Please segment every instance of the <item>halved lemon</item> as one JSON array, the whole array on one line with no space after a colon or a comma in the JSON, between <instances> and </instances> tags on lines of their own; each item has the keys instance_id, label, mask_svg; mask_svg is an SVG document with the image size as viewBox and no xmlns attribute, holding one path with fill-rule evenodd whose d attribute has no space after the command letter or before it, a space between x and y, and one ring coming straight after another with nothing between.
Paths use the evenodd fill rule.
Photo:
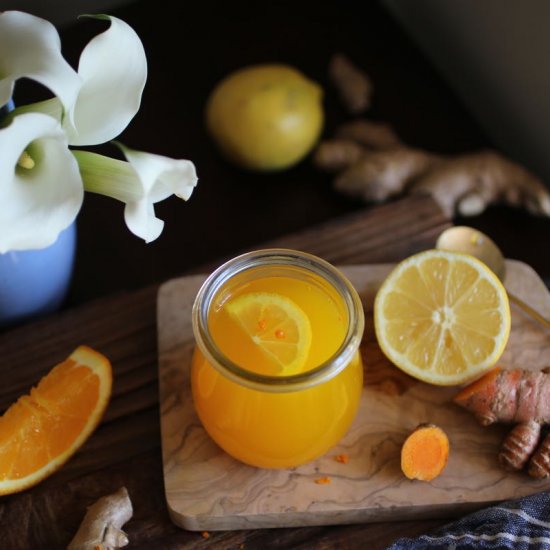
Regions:
<instances>
[{"instance_id":1,"label":"halved lemon","mask_svg":"<svg viewBox=\"0 0 550 550\"><path fill-rule=\"evenodd\" d=\"M57 365L26 395L10 406L0 418L0 495L18 492L35 485L58 469L81 447L99 423L111 396L112 380L111 364L102 354L86 346L80 346L66 359Z\"/></svg>"},{"instance_id":2,"label":"halved lemon","mask_svg":"<svg viewBox=\"0 0 550 550\"><path fill-rule=\"evenodd\" d=\"M507 293L499 279L484 263L469 255L438 250L429 250L412 256L399 263L382 284L375 299L374 314L376 337L383 352L393 364L417 379L436 385L456 385L465 383L477 378L493 367L504 351L510 333L511 319Z\"/></svg>"},{"instance_id":3,"label":"halved lemon","mask_svg":"<svg viewBox=\"0 0 550 550\"><path fill-rule=\"evenodd\" d=\"M311 344L312 334L309 318L295 302L285 296L274 293L262 292L250 292L239 296L226 303L225 308L232 319L236 321L263 353L282 369L283 374L292 374L301 370L307 358Z\"/></svg>"}]
</instances>

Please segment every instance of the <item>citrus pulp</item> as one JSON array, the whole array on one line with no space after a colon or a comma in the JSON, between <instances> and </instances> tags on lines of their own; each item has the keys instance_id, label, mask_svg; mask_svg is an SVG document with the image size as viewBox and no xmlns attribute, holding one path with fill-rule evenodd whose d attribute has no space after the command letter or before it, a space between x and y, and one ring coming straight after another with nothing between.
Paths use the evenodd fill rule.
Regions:
<instances>
[{"instance_id":1,"label":"citrus pulp","mask_svg":"<svg viewBox=\"0 0 550 550\"><path fill-rule=\"evenodd\" d=\"M499 279L484 263L469 255L438 250L429 250L412 256L399 263L382 284L375 299L374 316L376 336L381 349L391 362L413 377L429 383L441 385L455 385L468 382L480 376L493 367L503 352L509 336L511 320L507 293Z\"/></svg>"}]
</instances>

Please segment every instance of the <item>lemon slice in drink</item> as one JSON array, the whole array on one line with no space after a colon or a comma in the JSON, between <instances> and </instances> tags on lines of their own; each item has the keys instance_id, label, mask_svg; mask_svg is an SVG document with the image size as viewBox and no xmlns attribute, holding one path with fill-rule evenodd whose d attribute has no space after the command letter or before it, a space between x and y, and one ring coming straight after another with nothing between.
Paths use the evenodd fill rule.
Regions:
<instances>
[{"instance_id":1,"label":"lemon slice in drink","mask_svg":"<svg viewBox=\"0 0 550 550\"><path fill-rule=\"evenodd\" d=\"M511 319L507 294L501 282L486 265L472 256L439 250L429 250L410 257L398 264L382 284L375 299L374 317L377 340L383 352L393 364L415 378L435 385L456 385L468 382L480 376L494 366L504 350L510 333Z\"/></svg>"},{"instance_id":2,"label":"lemon slice in drink","mask_svg":"<svg viewBox=\"0 0 550 550\"><path fill-rule=\"evenodd\" d=\"M287 297L275 293L259 292L251 292L239 296L226 303L225 308L232 319L236 321L263 353L278 365L285 375L301 371L308 355L311 344L312 334L309 318L298 305Z\"/></svg>"}]
</instances>

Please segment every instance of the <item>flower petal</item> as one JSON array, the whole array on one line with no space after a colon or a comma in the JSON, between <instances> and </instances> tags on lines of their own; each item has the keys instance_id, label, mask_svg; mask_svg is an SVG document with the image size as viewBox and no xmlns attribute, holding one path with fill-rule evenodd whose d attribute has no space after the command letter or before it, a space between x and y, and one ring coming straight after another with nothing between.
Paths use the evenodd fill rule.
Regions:
<instances>
[{"instance_id":1,"label":"flower petal","mask_svg":"<svg viewBox=\"0 0 550 550\"><path fill-rule=\"evenodd\" d=\"M198 181L194 164L190 161L173 159L163 156L134 150L117 143L127 159L136 171L143 187L143 197L140 201L127 203L124 214L126 224L131 231L148 242L155 240L161 234L164 222L155 217L153 204L167 198L173 194L185 200L189 198Z\"/></svg>"},{"instance_id":2,"label":"flower petal","mask_svg":"<svg viewBox=\"0 0 550 550\"><path fill-rule=\"evenodd\" d=\"M56 94L67 111L73 108L81 84L79 76L64 59L61 53L60 39L56 29L50 22L30 14L18 11L0 12L0 106L5 104L12 95L15 81L20 78L27 77L36 80Z\"/></svg>"},{"instance_id":3,"label":"flower petal","mask_svg":"<svg viewBox=\"0 0 550 550\"><path fill-rule=\"evenodd\" d=\"M124 212L124 217L126 224L132 233L141 238L147 243L154 241L160 236L164 227L164 222L155 216L153 204L144 201L127 203Z\"/></svg>"},{"instance_id":4,"label":"flower petal","mask_svg":"<svg viewBox=\"0 0 550 550\"><path fill-rule=\"evenodd\" d=\"M95 145L111 140L120 134L139 110L141 99L147 76L147 61L142 43L135 31L123 21L115 17L103 16L95 16L111 20L111 24L109 29L93 38L82 52L79 63L78 72L83 82L74 110L74 128L69 120L63 122L71 145Z\"/></svg>"},{"instance_id":5,"label":"flower petal","mask_svg":"<svg viewBox=\"0 0 550 550\"><path fill-rule=\"evenodd\" d=\"M83 186L77 163L69 150L66 136L59 123L53 118L40 113L29 113L16 116L10 125L0 130L0 148L2 155L0 166L0 205L0 254L12 250L21 250L43 248L55 242L60 232L71 224L77 215L83 200ZM24 168L19 165L19 160L23 151L27 151L34 162L34 167Z\"/></svg>"},{"instance_id":6,"label":"flower petal","mask_svg":"<svg viewBox=\"0 0 550 550\"><path fill-rule=\"evenodd\" d=\"M143 186L144 191L152 202L159 202L173 194L185 200L189 199L198 181L194 164L190 160L178 159L173 159L165 156L134 150L118 142L115 142L138 174Z\"/></svg>"},{"instance_id":7,"label":"flower petal","mask_svg":"<svg viewBox=\"0 0 550 550\"><path fill-rule=\"evenodd\" d=\"M158 155L133 150L117 143L129 162L124 162L87 151L72 151L78 162L86 190L110 196L126 203L124 215L127 226L133 233L148 242L155 240L162 232L164 222L155 216L154 204L175 194L185 200L189 198L198 181L193 163L187 160L178 160Z\"/></svg>"}]
</instances>

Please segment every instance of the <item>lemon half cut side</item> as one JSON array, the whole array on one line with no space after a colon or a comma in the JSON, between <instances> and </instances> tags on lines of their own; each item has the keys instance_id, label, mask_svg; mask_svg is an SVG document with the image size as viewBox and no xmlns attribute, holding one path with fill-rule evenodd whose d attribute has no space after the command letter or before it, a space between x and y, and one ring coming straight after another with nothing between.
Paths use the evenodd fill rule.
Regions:
<instances>
[{"instance_id":1,"label":"lemon half cut side","mask_svg":"<svg viewBox=\"0 0 550 550\"><path fill-rule=\"evenodd\" d=\"M428 383L448 386L466 383L480 376L493 367L503 353L510 334L511 320L508 298L505 288L495 274L481 261L469 255L439 250L429 250L414 255L399 263L383 282L375 298L374 315L376 337L383 352L392 363L413 377Z\"/></svg>"}]
</instances>

